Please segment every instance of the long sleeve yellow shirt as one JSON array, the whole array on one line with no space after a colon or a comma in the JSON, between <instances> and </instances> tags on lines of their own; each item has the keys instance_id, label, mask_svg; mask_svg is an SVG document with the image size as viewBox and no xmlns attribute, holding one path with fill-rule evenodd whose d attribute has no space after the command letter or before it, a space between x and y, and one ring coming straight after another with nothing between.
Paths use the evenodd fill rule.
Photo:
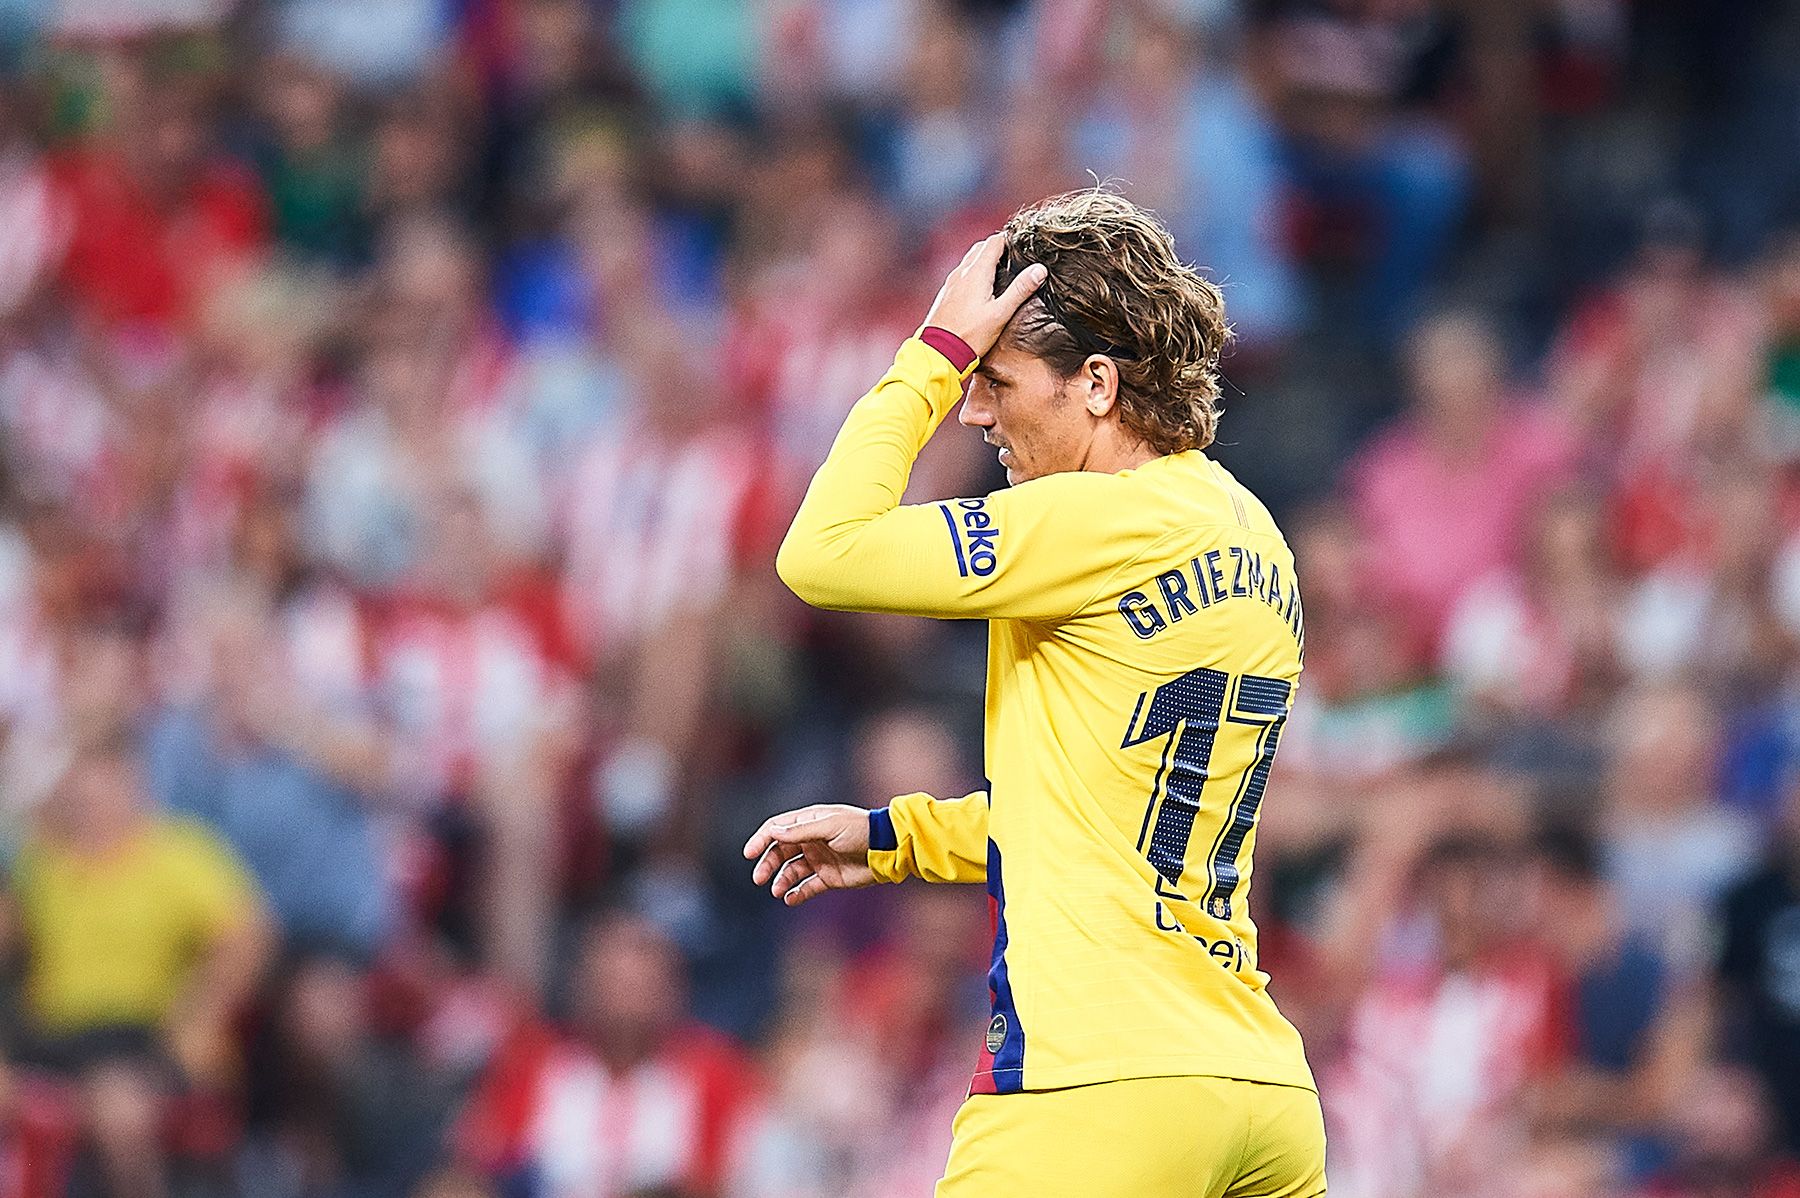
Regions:
<instances>
[{"instance_id":1,"label":"long sleeve yellow shirt","mask_svg":"<svg viewBox=\"0 0 1800 1198\"><path fill-rule=\"evenodd\" d=\"M837 609L990 620L985 742L990 791L949 800L910 794L871 814L871 864L880 879L986 883L995 920L989 1021L973 1091L1006 1092L1148 1076L1208 1075L1312 1087L1299 1036L1271 1000L1248 907L1255 833L1271 765L1300 674L1304 625L1292 555L1266 508L1200 450L1168 455L1122 473L1069 472L1035 479L988 496L914 505L900 503L916 456L959 398L967 372L917 337L901 346L892 369L852 410L805 498L777 557L780 576L806 602Z\"/></svg>"}]
</instances>

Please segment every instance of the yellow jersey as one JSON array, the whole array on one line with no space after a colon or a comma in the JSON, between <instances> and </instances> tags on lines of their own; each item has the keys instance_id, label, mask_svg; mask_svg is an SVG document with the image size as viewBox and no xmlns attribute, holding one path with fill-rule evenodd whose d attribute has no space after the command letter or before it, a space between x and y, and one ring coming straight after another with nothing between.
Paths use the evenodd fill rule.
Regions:
<instances>
[{"instance_id":1,"label":"yellow jersey","mask_svg":"<svg viewBox=\"0 0 1800 1198\"><path fill-rule=\"evenodd\" d=\"M1044 1090L1122 1079L1199 1074L1313 1088L1299 1036L1270 999L1248 908L1256 827L1270 769L1302 666L1303 619L1292 555L1266 507L1200 450L1172 454L1120 473L1070 472L1037 478L988 496L902 506L913 459L958 400L974 362L961 371L939 350L915 337L901 346L892 369L853 409L810 487L776 560L780 576L806 602L833 609L989 619L985 744L989 790L960 798L906 795L870 815L870 864L881 881L986 882L995 926L989 985L993 1005L972 1093Z\"/></svg>"}]
</instances>

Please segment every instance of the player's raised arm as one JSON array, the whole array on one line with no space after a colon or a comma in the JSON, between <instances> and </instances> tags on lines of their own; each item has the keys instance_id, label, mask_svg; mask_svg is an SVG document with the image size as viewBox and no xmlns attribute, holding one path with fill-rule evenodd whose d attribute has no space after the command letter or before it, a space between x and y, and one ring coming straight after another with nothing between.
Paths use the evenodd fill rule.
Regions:
<instances>
[{"instance_id":1,"label":"player's raised arm","mask_svg":"<svg viewBox=\"0 0 1800 1198\"><path fill-rule=\"evenodd\" d=\"M961 398L963 384L1018 310L1044 282L1045 269L1036 265L1021 269L997 298L993 283L1005 242L997 235L975 245L945 281L920 335L902 345L892 369L854 408L810 487L778 554L777 569L788 586L809 603L828 608L932 615L1048 617L1065 614L1077 605L1084 574L1066 553L1023 552L1024 543L1046 539L1051 524L1063 524L1083 507L1081 489L1106 485L1097 477L1060 477L992 496L901 506L914 461L938 424Z\"/></svg>"}]
</instances>

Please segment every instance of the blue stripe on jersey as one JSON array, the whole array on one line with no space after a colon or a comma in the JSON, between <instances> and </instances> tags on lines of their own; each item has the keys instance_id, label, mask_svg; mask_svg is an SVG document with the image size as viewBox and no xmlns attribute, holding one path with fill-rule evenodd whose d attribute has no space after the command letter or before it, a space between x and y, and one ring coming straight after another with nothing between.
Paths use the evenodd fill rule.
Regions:
<instances>
[{"instance_id":1,"label":"blue stripe on jersey","mask_svg":"<svg viewBox=\"0 0 1800 1198\"><path fill-rule=\"evenodd\" d=\"M869 811L869 850L876 852L892 852L898 849L897 835L890 811L887 806Z\"/></svg>"},{"instance_id":2,"label":"blue stripe on jersey","mask_svg":"<svg viewBox=\"0 0 1800 1198\"><path fill-rule=\"evenodd\" d=\"M1005 1026L1001 1046L993 1053L992 1078L995 1093L1011 1093L1022 1091L1025 1034L1014 1003L1005 957L1008 940L1000 850L991 838L988 842L987 887L995 907L995 928L992 960L988 977L994 1015L1004 1018Z\"/></svg>"},{"instance_id":3,"label":"blue stripe on jersey","mask_svg":"<svg viewBox=\"0 0 1800 1198\"><path fill-rule=\"evenodd\" d=\"M955 553L960 577L968 577L968 569L961 538L954 516L947 504L940 504L940 510L946 521Z\"/></svg>"}]
</instances>

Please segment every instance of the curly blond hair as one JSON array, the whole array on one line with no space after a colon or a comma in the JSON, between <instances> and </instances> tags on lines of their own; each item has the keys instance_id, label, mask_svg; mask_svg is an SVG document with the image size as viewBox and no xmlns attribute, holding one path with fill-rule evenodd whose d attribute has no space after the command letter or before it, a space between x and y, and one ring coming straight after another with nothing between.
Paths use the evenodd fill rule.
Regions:
<instances>
[{"instance_id":1,"label":"curly blond hair","mask_svg":"<svg viewBox=\"0 0 1800 1198\"><path fill-rule=\"evenodd\" d=\"M1173 236L1153 215L1115 192L1100 187L1057 195L1019 210L1004 226L1007 248L996 274L996 295L1027 265L1039 262L1049 269L1048 279L1014 319L1009 334L1022 349L1042 359L1065 378L1073 376L1093 353L1112 357L1119 372L1118 406L1123 424L1161 455L1206 447L1214 441L1219 413L1221 355L1232 337L1219 288L1177 257Z\"/></svg>"}]
</instances>

